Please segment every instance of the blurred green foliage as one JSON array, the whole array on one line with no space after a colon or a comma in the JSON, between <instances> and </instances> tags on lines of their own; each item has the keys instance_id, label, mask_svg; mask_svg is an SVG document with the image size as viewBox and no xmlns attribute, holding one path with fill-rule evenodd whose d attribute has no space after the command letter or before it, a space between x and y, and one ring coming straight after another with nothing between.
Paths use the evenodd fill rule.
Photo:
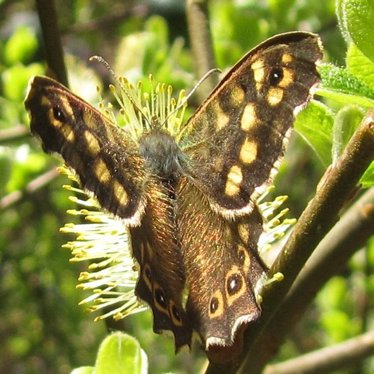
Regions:
<instances>
[{"instance_id":1,"label":"blurred green foliage","mask_svg":"<svg viewBox=\"0 0 374 374\"><path fill-rule=\"evenodd\" d=\"M68 218L64 212L72 206L61 186L66 180L59 176L45 187L25 196L16 203L1 209L0 220L0 312L2 317L0 324L0 373L68 373L75 367L95 364L97 348L107 332L103 322L93 323L93 317L76 304L84 297L75 287L80 268L69 264L69 254L60 247L67 239L58 232ZM121 22L91 23L105 15L109 20L125 7L134 7L131 2L98 0L94 2L72 0L58 3L58 15L63 36L69 75L73 90L87 99L96 100L97 67L87 62L90 55L100 55L107 59L117 74L135 81L152 73L156 80L172 84L176 90L183 88L190 89L196 81L193 75L193 61L188 45L182 2L166 7L150 1L146 13L135 11ZM374 87L373 45L367 42L360 30L372 30L371 17L362 16L342 25L345 35L357 42L357 46L351 44L348 50L347 68L323 67L330 90L321 93L329 104L312 104L299 118L296 127L311 148L294 135L277 181L277 194L287 194L292 215L297 217L307 203L324 168L340 154L350 135L362 117L364 109L372 104ZM2 202L21 191L37 177L60 163L56 159L44 154L36 141L29 136L7 137L3 131L19 127L27 128L28 121L23 105L28 79L34 75L43 73L45 68L40 32L33 1L0 2L0 185L0 198ZM334 1L285 0L247 1L215 1L210 4L211 26L218 67L225 69L232 65L249 49L272 34L299 29L313 30L321 35L326 51L326 59L344 65L347 47L338 29ZM335 278L322 290L313 306L291 335L278 358L285 359L359 334L373 318L374 280L372 269L374 264L374 240L365 253L359 252L340 276ZM153 334L149 312L127 318L123 324L128 332L139 340L148 357L150 372L197 373L205 358L196 346L191 354L183 352L175 356L172 339ZM351 11L356 1L337 1L339 14ZM365 181L367 187L373 184L372 168ZM138 355L140 348L133 342ZM322 126L315 131L316 123ZM373 364L366 371L374 370Z\"/></svg>"}]
</instances>

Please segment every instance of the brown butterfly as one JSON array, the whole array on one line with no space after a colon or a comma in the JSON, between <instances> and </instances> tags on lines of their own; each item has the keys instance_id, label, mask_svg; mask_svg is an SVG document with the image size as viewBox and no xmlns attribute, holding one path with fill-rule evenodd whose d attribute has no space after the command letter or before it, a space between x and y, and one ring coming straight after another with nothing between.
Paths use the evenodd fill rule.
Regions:
<instances>
[{"instance_id":1,"label":"brown butterfly","mask_svg":"<svg viewBox=\"0 0 374 374\"><path fill-rule=\"evenodd\" d=\"M31 132L41 138L44 151L60 153L65 161L77 174L83 187L94 194L103 208L121 219L129 228L133 255L139 265L139 277L135 293L152 308L155 331L170 330L174 333L176 348L191 344L192 331L196 331L205 350L213 352L215 347L232 347L247 324L260 318L261 310L256 299L255 286L268 271L258 254L257 243L263 229L263 220L256 204L256 198L272 180L285 147L285 143L296 114L310 100L312 90L320 80L315 64L323 56L320 41L316 35L303 32L294 32L276 36L255 47L234 66L184 126L180 142L159 123L135 139L111 122L102 114L56 81L45 77L34 77L25 104L31 118Z\"/></svg>"}]
</instances>

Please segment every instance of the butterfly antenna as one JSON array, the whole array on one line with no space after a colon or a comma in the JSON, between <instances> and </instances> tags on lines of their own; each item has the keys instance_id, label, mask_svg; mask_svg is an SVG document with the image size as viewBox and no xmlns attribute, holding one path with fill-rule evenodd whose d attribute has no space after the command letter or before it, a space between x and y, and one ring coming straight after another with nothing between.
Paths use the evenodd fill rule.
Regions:
<instances>
[{"instance_id":1,"label":"butterfly antenna","mask_svg":"<svg viewBox=\"0 0 374 374\"><path fill-rule=\"evenodd\" d=\"M172 115L176 112L180 110L188 101L190 98L196 91L207 78L214 73L219 73L223 72L221 70L217 68L213 68L206 73L199 80L187 95L179 104L173 111L171 111L165 120L164 123L166 123L171 116Z\"/></svg>"},{"instance_id":2,"label":"butterfly antenna","mask_svg":"<svg viewBox=\"0 0 374 374\"><path fill-rule=\"evenodd\" d=\"M147 123L150 127L152 125L151 124L147 117L139 106L135 101L133 97L129 94L126 88L123 84L120 78L116 75L114 71L109 64L104 58L100 56L95 55L91 57L90 56L89 61L96 61L104 65L105 68L109 71L112 76L114 80L120 87L133 106L136 112L138 112L141 116Z\"/></svg>"},{"instance_id":3,"label":"butterfly antenna","mask_svg":"<svg viewBox=\"0 0 374 374\"><path fill-rule=\"evenodd\" d=\"M222 71L218 68L214 68L205 73L204 76L199 79L199 80L191 90L180 105L177 107L184 105L200 86L209 76L215 73L221 73Z\"/></svg>"}]
</instances>

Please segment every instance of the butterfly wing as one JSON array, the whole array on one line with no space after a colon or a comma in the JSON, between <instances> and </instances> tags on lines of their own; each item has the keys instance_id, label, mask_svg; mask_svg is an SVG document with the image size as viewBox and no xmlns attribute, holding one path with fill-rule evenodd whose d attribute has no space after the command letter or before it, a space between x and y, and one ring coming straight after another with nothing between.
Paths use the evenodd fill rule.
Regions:
<instances>
[{"instance_id":1,"label":"butterfly wing","mask_svg":"<svg viewBox=\"0 0 374 374\"><path fill-rule=\"evenodd\" d=\"M65 161L77 174L83 187L94 194L103 208L130 223L138 223L143 213L145 204L145 197L142 186L145 178L144 160L139 155L135 144L127 137L123 136L123 130L117 127L90 105L68 90L64 86L49 78L39 76L34 78L30 85L29 93L25 101L26 108L30 114L31 122L31 132L41 138L43 149L48 152L56 152L62 155Z\"/></svg>"},{"instance_id":2,"label":"butterfly wing","mask_svg":"<svg viewBox=\"0 0 374 374\"><path fill-rule=\"evenodd\" d=\"M185 283L185 269L175 233L174 205L169 196L168 189L156 179L149 183L147 189L148 201L140 227L130 227L131 239L134 255L140 265L139 278L136 288L136 295L151 306L154 318L153 327L154 331L158 333L168 330L173 332L176 350L185 345L191 345L192 330L184 309L182 299Z\"/></svg>"},{"instance_id":3,"label":"butterfly wing","mask_svg":"<svg viewBox=\"0 0 374 374\"><path fill-rule=\"evenodd\" d=\"M231 217L251 211L253 206L253 200L271 180L280 158L283 154L287 134L293 123L295 114L307 103L311 96L311 90L320 81L315 64L322 56L319 38L311 33L296 32L276 36L264 42L244 56L225 77L187 123L182 141L190 158L192 174L195 182L209 197L212 207L225 216Z\"/></svg>"},{"instance_id":4,"label":"butterfly wing","mask_svg":"<svg viewBox=\"0 0 374 374\"><path fill-rule=\"evenodd\" d=\"M139 144L131 140L130 136L109 121L106 117L56 81L46 77L35 77L31 84L25 105L31 116L31 132L41 138L44 151L60 153L65 161L77 174L83 188L93 193L102 207L114 215L122 219L129 228L133 253L140 267L138 281L135 291L136 295L149 304L154 315L154 331L170 330L174 333L176 348L191 342L191 330L188 325L182 305L182 293L184 286L183 266L180 252L177 248L174 231L173 202L169 197L170 193L162 183L147 167L145 159L139 152Z\"/></svg>"},{"instance_id":5,"label":"butterfly wing","mask_svg":"<svg viewBox=\"0 0 374 374\"><path fill-rule=\"evenodd\" d=\"M178 192L179 232L189 294L187 305L187 312L193 327L199 334L205 348L214 360L229 356L220 352L214 356L217 347L230 349L231 353L240 351L240 336L246 324L257 319L262 314L255 295L256 284L267 271L258 254L257 244L262 230L262 219L255 202L255 198L269 182L273 176L280 158L283 154L286 140L296 112L307 103L311 96L311 90L320 81L315 64L322 56L319 39L315 35L299 32L280 35L266 41L247 54L226 76L188 122L185 128L182 143L189 161L186 177L181 179Z\"/></svg>"},{"instance_id":6,"label":"butterfly wing","mask_svg":"<svg viewBox=\"0 0 374 374\"><path fill-rule=\"evenodd\" d=\"M260 316L261 311L256 301L255 286L266 270L257 253L257 243L262 230L262 217L255 207L251 213L238 218L234 221L229 221L211 209L207 197L187 178L182 178L177 191L179 231L178 231L186 272L186 283L190 289L187 304L187 314L194 330L198 332L204 348L209 351L213 346L232 346L236 338L237 332L242 326L255 320Z\"/></svg>"}]
</instances>

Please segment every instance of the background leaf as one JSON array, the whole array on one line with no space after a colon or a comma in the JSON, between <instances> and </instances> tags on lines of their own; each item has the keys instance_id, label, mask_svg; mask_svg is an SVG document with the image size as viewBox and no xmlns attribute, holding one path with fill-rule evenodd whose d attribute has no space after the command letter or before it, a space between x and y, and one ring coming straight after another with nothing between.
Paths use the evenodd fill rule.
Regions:
<instances>
[{"instance_id":1,"label":"background leaf","mask_svg":"<svg viewBox=\"0 0 374 374\"><path fill-rule=\"evenodd\" d=\"M358 78L368 86L372 89L374 89L374 65L373 61L366 57L356 45L352 43L349 47L347 53L347 68L350 73Z\"/></svg>"},{"instance_id":2,"label":"background leaf","mask_svg":"<svg viewBox=\"0 0 374 374\"><path fill-rule=\"evenodd\" d=\"M337 3L339 22L340 25L343 29L343 33L351 38L361 51L365 55L374 63L373 25L374 13L374 2L371 0L338 0Z\"/></svg>"},{"instance_id":3,"label":"background leaf","mask_svg":"<svg viewBox=\"0 0 374 374\"><path fill-rule=\"evenodd\" d=\"M296 130L306 141L313 149L325 166L329 165L331 161L332 132L333 124L333 116L331 111L323 104L313 100L305 109L298 114L294 125Z\"/></svg>"},{"instance_id":4,"label":"background leaf","mask_svg":"<svg viewBox=\"0 0 374 374\"><path fill-rule=\"evenodd\" d=\"M145 354L142 350L137 340L131 336L123 333L117 332L106 337L100 346L95 366L95 372L98 374L119 373L123 372L135 374L143 374L147 373L147 366L148 368L147 358Z\"/></svg>"}]
</instances>

